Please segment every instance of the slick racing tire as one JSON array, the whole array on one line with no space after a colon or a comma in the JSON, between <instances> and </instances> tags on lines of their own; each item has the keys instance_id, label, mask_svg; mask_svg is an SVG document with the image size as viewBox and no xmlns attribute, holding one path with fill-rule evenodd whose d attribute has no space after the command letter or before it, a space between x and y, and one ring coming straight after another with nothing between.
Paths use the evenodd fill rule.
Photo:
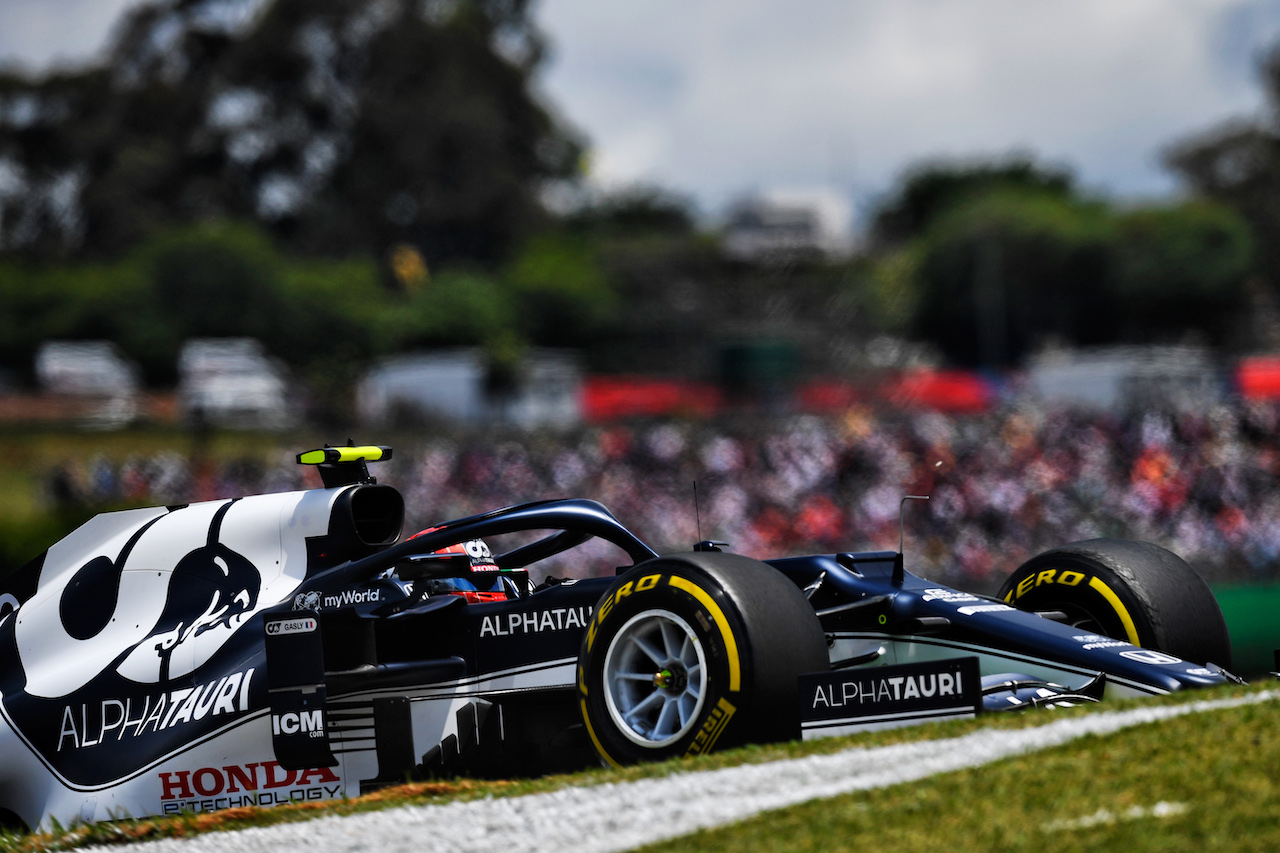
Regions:
<instances>
[{"instance_id":1,"label":"slick racing tire","mask_svg":"<svg viewBox=\"0 0 1280 853\"><path fill-rule=\"evenodd\" d=\"M1118 539L1092 539L1052 549L1028 560L1007 579L999 591L1000 598L1022 610L1065 612L1068 624L1087 631L1164 652L1195 663L1213 663L1229 670L1231 666L1230 640L1221 611L1206 582L1179 556L1151 543Z\"/></svg>"},{"instance_id":2,"label":"slick racing tire","mask_svg":"<svg viewBox=\"0 0 1280 853\"><path fill-rule=\"evenodd\" d=\"M590 738L605 763L617 765L702 753L745 743L793 739L800 735L797 675L829 669L826 641L816 614L799 589L780 572L758 561L729 553L701 552L649 560L622 575L599 600L582 643L578 664L578 687L581 713Z\"/></svg>"}]
</instances>

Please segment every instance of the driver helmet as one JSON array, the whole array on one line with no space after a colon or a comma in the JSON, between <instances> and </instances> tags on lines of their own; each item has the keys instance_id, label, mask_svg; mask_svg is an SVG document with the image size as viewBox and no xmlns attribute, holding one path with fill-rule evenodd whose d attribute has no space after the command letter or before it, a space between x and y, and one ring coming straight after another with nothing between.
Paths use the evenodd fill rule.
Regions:
<instances>
[{"instance_id":1,"label":"driver helmet","mask_svg":"<svg viewBox=\"0 0 1280 853\"><path fill-rule=\"evenodd\" d=\"M470 579L461 577L435 580L431 583L433 594L449 594L462 596L472 603L480 603L507 599L501 579L497 575L499 568L494 560L490 549L484 540L477 538L467 541L453 544L432 552L436 554L464 554L468 556L472 573L494 573L496 582L490 590L482 591ZM414 538L440 529L432 527L422 531L409 538Z\"/></svg>"},{"instance_id":2,"label":"driver helmet","mask_svg":"<svg viewBox=\"0 0 1280 853\"><path fill-rule=\"evenodd\" d=\"M498 572L499 568L494 561L491 551L486 543L481 539L477 538L465 542L453 544L433 553L440 554L465 554L470 558L471 572Z\"/></svg>"}]
</instances>

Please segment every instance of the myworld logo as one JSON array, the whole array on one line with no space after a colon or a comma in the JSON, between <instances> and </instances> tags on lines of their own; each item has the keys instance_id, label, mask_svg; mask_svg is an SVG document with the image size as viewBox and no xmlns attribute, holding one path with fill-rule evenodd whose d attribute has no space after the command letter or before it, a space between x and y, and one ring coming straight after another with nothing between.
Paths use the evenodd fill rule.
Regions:
<instances>
[{"instance_id":1,"label":"myworld logo","mask_svg":"<svg viewBox=\"0 0 1280 853\"><path fill-rule=\"evenodd\" d=\"M292 610L319 610L323 608L337 608L356 604L380 602L380 589L348 589L336 594L325 594L315 591L295 595Z\"/></svg>"},{"instance_id":2,"label":"myworld logo","mask_svg":"<svg viewBox=\"0 0 1280 853\"><path fill-rule=\"evenodd\" d=\"M346 590L336 595L325 595L324 600L324 607L340 607L356 604L376 602L380 600L380 589L366 589L364 590Z\"/></svg>"}]
</instances>

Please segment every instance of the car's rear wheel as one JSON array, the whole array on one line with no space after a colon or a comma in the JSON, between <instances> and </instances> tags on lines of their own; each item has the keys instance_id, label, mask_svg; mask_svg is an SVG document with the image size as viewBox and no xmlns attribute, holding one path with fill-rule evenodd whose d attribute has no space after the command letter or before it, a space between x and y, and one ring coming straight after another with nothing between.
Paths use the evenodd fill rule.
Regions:
<instances>
[{"instance_id":1,"label":"car's rear wheel","mask_svg":"<svg viewBox=\"0 0 1280 853\"><path fill-rule=\"evenodd\" d=\"M1093 539L1054 548L1028 560L1005 581L998 596L1023 610L1065 612L1068 623L1086 632L1098 634L1164 652L1195 663L1214 663L1228 669L1231 665L1230 640L1222 613L1209 587L1193 568L1172 552L1151 543L1116 539Z\"/></svg>"},{"instance_id":2,"label":"car's rear wheel","mask_svg":"<svg viewBox=\"0 0 1280 853\"><path fill-rule=\"evenodd\" d=\"M658 559L642 564L618 579L598 602L579 655L578 682L583 718L597 751L605 761L616 765L700 753L743 743L789 739L799 736L798 675L829 668L825 638L815 613L798 588L781 573L762 563L732 554L704 552Z\"/></svg>"}]
</instances>

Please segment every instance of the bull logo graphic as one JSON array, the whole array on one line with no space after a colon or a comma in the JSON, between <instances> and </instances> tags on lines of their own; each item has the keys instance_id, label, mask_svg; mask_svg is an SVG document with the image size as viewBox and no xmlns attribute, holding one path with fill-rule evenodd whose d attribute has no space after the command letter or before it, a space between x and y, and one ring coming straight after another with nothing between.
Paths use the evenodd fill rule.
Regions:
<instances>
[{"instance_id":1,"label":"bull logo graphic","mask_svg":"<svg viewBox=\"0 0 1280 853\"><path fill-rule=\"evenodd\" d=\"M17 610L14 629L28 694L50 698L70 695L104 672L113 670L132 683L155 684L183 678L205 663L258 608L264 581L258 567L265 560L274 567L281 556L279 536L254 536L261 513L238 510L239 500L195 504L172 512L161 509L131 510L100 516L52 547L46 556L38 590Z\"/></svg>"},{"instance_id":2,"label":"bull logo graphic","mask_svg":"<svg viewBox=\"0 0 1280 853\"><path fill-rule=\"evenodd\" d=\"M265 700L265 683L250 682L255 655L261 656L261 632L250 630L266 605L291 601L306 578L311 541L326 534L336 492L313 490L99 514L53 545L32 566L24 585L0 589L0 698L5 720L47 764L72 784L90 789L127 777L164 756L178 740L198 739Z\"/></svg>"},{"instance_id":3,"label":"bull logo graphic","mask_svg":"<svg viewBox=\"0 0 1280 853\"><path fill-rule=\"evenodd\" d=\"M153 648L160 659L159 682L170 680L170 663L175 650L184 643L219 626L238 628L238 616L252 612L257 603L261 580L258 570L243 556L218 541L223 519L234 501L219 508L210 527L206 544L183 556L174 569L166 604L152 633L142 646Z\"/></svg>"}]
</instances>

